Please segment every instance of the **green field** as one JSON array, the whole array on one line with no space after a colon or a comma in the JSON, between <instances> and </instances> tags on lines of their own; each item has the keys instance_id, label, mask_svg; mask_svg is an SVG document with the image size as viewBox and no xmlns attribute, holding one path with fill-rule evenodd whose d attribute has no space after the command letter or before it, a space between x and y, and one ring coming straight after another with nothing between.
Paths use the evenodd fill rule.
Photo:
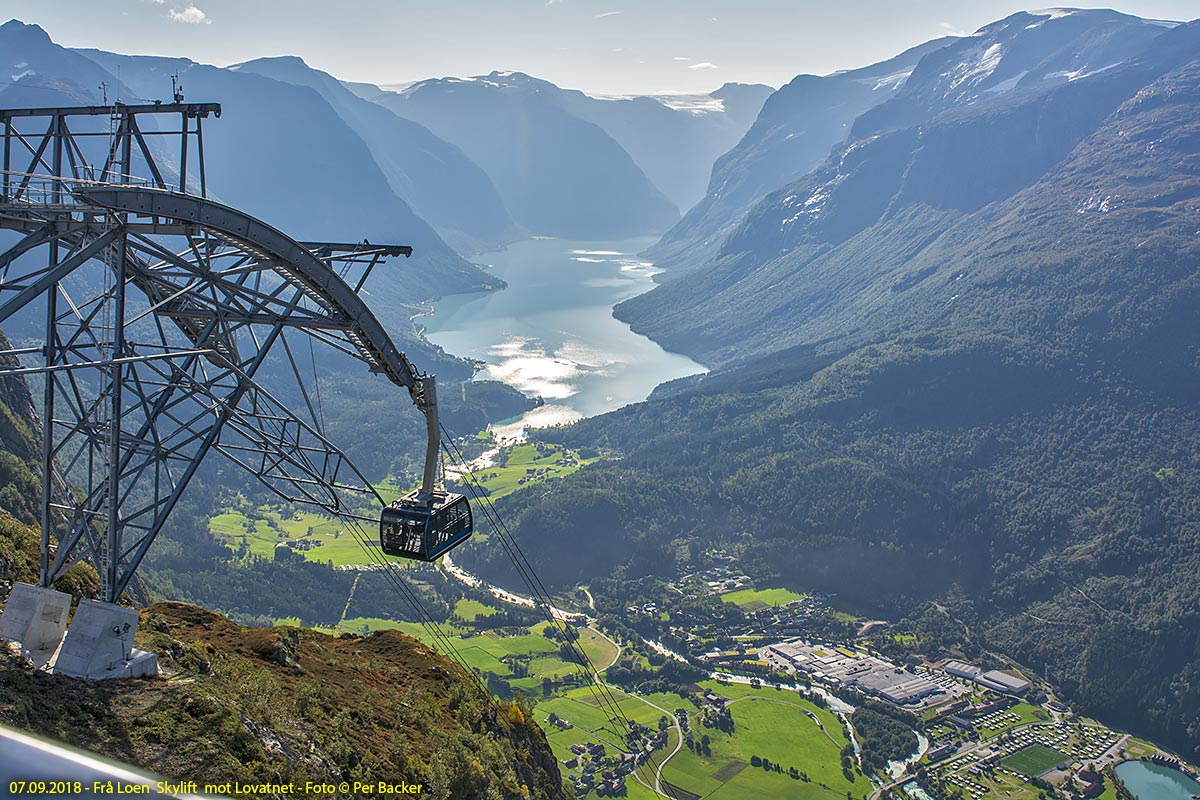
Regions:
<instances>
[{"instance_id":1,"label":"green field","mask_svg":"<svg viewBox=\"0 0 1200 800\"><path fill-rule=\"evenodd\" d=\"M1069 756L1057 750L1038 744L1034 744L1022 749L1006 759L1002 762L1006 767L1024 775L1035 777L1055 767L1059 762L1071 760Z\"/></svg>"},{"instance_id":2,"label":"green field","mask_svg":"<svg viewBox=\"0 0 1200 800\"><path fill-rule=\"evenodd\" d=\"M564 457L562 446L543 445L540 454L535 444L522 444L507 450L507 460L504 466L495 465L475 471L475 478L488 490L490 498L494 500L531 485L535 485L551 478L559 478L573 473L581 467L598 459L582 459L573 453ZM571 463L564 465L555 465L556 461L565 459Z\"/></svg>"},{"instance_id":3,"label":"green field","mask_svg":"<svg viewBox=\"0 0 1200 800\"><path fill-rule=\"evenodd\" d=\"M513 688L535 697L541 697L543 678L561 681L568 676L581 674L585 668L560 658L560 644L541 635L550 623L540 623L531 628L529 634L520 636L503 636L491 631L471 635L468 628L443 623L439 628L451 638L456 650L468 666L484 672L492 672L506 679ZM387 629L399 630L441 650L441 645L419 624L375 618L351 618L343 621L338 627L343 632L361 633ZM590 628L578 630L578 643L592 663L602 667L611 662L616 652L613 644ZM456 610L465 603L468 612L487 608L491 614L495 610L477 601L460 600ZM517 678L508 662L515 658L527 667L527 677Z\"/></svg>"},{"instance_id":4,"label":"green field","mask_svg":"<svg viewBox=\"0 0 1200 800\"><path fill-rule=\"evenodd\" d=\"M1008 800L1039 800L1039 795L1044 796L1041 790L1012 776L1002 772L997 772L993 775L963 777L969 784L983 788L987 793L984 797L1002 797Z\"/></svg>"},{"instance_id":5,"label":"green field","mask_svg":"<svg viewBox=\"0 0 1200 800\"><path fill-rule=\"evenodd\" d=\"M461 619L467 621L474 621L481 617L488 617L497 613L494 608L478 601L464 598L457 601L454 610L454 614Z\"/></svg>"},{"instance_id":6,"label":"green field","mask_svg":"<svg viewBox=\"0 0 1200 800\"><path fill-rule=\"evenodd\" d=\"M296 547L296 552L311 561L329 562L336 566L364 564L373 562L358 541L339 521L308 512L294 511L289 517L265 507L252 512L258 517L250 528L250 519L242 511L228 510L211 518L209 528L212 533L226 539L235 550L244 542L251 554L269 559L274 559L276 544L283 542L295 543L305 539L315 544L305 551ZM375 545L374 531L369 525L366 534L369 545Z\"/></svg>"},{"instance_id":7,"label":"green field","mask_svg":"<svg viewBox=\"0 0 1200 800\"><path fill-rule=\"evenodd\" d=\"M593 666L598 670L602 670L609 665L617 654L617 649L614 644L591 628L583 628L578 631L579 635L578 643Z\"/></svg>"},{"instance_id":8,"label":"green field","mask_svg":"<svg viewBox=\"0 0 1200 800\"><path fill-rule=\"evenodd\" d=\"M663 773L664 780L685 791L707 798L730 800L752 797L795 798L806 800L845 798L848 791L854 797L864 797L872 791L865 778L857 773L854 783L847 781L840 769L840 750L847 744L840 721L831 712L817 707L793 692L708 681L699 685L733 701L729 707L736 726L732 736L700 723L698 706L674 694L653 694L643 699L671 712L683 706L692 718L695 741L708 734L710 751L708 755L684 747L666 763ZM749 765L752 755L782 765L782 774ZM793 766L811 780L807 781L790 778L787 769ZM663 755L674 749L673 741Z\"/></svg>"},{"instance_id":9,"label":"green field","mask_svg":"<svg viewBox=\"0 0 1200 800\"><path fill-rule=\"evenodd\" d=\"M763 608L782 605L802 599L805 595L781 588L772 588L770 589L744 589L735 591L722 595L722 600L736 605L747 610L757 610Z\"/></svg>"},{"instance_id":10,"label":"green field","mask_svg":"<svg viewBox=\"0 0 1200 800\"><path fill-rule=\"evenodd\" d=\"M343 620L338 626L338 631L359 634L369 633L381 630L398 630L423 642L436 649L440 649L440 645L422 624L396 621L387 619L358 617ZM448 624L441 624L440 629L453 639L457 647L458 641L457 636L464 630Z\"/></svg>"}]
</instances>

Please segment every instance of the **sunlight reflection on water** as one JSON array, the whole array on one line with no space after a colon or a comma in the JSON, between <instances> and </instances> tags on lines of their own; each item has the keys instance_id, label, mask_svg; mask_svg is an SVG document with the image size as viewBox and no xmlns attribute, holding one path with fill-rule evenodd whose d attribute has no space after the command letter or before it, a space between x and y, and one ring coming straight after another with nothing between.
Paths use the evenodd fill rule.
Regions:
<instances>
[{"instance_id":1,"label":"sunlight reflection on water","mask_svg":"<svg viewBox=\"0 0 1200 800\"><path fill-rule=\"evenodd\" d=\"M428 338L451 353L476 359L484 364L477 378L504 381L530 396L540 396L546 403L518 420L493 427L499 437L519 434L522 426L539 427L567 423L643 400L658 383L705 371L702 366L681 355L669 353L611 316L615 304L653 288L654 265L632 255L653 242L650 238L608 243L576 243L544 238L517 243L504 252L489 254L490 270L509 285L499 292L450 297L436 303L434 315L423 318Z\"/></svg>"}]
</instances>

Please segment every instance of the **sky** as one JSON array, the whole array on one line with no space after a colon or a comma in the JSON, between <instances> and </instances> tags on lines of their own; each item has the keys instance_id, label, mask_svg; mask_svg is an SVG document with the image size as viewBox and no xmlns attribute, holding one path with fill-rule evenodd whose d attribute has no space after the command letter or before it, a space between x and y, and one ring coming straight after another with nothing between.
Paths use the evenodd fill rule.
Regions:
<instances>
[{"instance_id":1,"label":"sky","mask_svg":"<svg viewBox=\"0 0 1200 800\"><path fill-rule=\"evenodd\" d=\"M800 73L824 74L876 62L936 36L967 33L1030 5L1010 0L1 0L0 21L10 17L41 25L57 43L71 47L93 47L122 53L183 56L219 67L264 56L293 55L341 79L382 84L400 84L431 77L478 75L498 69L522 71L566 87L601 95L708 92L729 81L781 86ZM1200 17L1200 0L1078 0L1075 7L1110 8L1144 17L1184 20Z\"/></svg>"}]
</instances>

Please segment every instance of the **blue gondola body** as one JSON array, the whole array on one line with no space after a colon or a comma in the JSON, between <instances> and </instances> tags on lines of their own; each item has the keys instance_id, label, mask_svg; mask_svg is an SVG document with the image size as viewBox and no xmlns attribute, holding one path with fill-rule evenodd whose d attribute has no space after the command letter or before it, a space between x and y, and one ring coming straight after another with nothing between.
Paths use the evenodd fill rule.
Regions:
<instances>
[{"instance_id":1,"label":"blue gondola body","mask_svg":"<svg viewBox=\"0 0 1200 800\"><path fill-rule=\"evenodd\" d=\"M419 499L419 493L414 491L383 508L380 524L380 544L383 552L389 555L427 562L434 561L469 538L473 531L473 519L470 506L465 496L436 490L430 500Z\"/></svg>"}]
</instances>

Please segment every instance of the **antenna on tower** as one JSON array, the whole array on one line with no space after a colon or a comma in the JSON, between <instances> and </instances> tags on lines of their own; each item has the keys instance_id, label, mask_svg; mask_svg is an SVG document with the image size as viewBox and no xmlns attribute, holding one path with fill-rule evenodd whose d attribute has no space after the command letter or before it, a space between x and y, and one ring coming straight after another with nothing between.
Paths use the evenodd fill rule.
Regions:
<instances>
[{"instance_id":1,"label":"antenna on tower","mask_svg":"<svg viewBox=\"0 0 1200 800\"><path fill-rule=\"evenodd\" d=\"M183 102L184 99L183 88L179 81L178 71L171 76L172 82L172 88L173 102L178 104Z\"/></svg>"},{"instance_id":2,"label":"antenna on tower","mask_svg":"<svg viewBox=\"0 0 1200 800\"><path fill-rule=\"evenodd\" d=\"M107 91L108 85L107 81L103 81L98 88L101 90L102 96L102 105L108 106L107 99Z\"/></svg>"}]
</instances>

